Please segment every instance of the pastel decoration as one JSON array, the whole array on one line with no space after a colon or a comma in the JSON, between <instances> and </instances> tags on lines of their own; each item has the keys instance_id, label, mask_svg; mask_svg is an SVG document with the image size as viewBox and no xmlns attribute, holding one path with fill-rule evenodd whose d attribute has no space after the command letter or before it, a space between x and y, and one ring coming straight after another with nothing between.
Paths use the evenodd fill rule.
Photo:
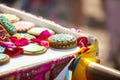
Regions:
<instances>
[{"instance_id":1,"label":"pastel decoration","mask_svg":"<svg viewBox=\"0 0 120 80\"><path fill-rule=\"evenodd\" d=\"M4 16L8 19L9 19L11 23L13 23L19 21L21 19L19 17L13 14L3 13L4 14L0 14L0 16Z\"/></svg>"},{"instance_id":2,"label":"pastel decoration","mask_svg":"<svg viewBox=\"0 0 120 80\"><path fill-rule=\"evenodd\" d=\"M10 57L6 54L2 53L0 53L0 65L7 63L10 61Z\"/></svg>"},{"instance_id":3,"label":"pastel decoration","mask_svg":"<svg viewBox=\"0 0 120 80\"><path fill-rule=\"evenodd\" d=\"M66 34L56 34L58 35L54 35L54 36L50 38L53 40L59 42L66 42L72 40L74 37L70 35Z\"/></svg>"},{"instance_id":4,"label":"pastel decoration","mask_svg":"<svg viewBox=\"0 0 120 80\"><path fill-rule=\"evenodd\" d=\"M29 40L33 38L34 38L36 37L32 35L27 33L17 33L12 36L14 36L18 38L18 39L25 38Z\"/></svg>"},{"instance_id":5,"label":"pastel decoration","mask_svg":"<svg viewBox=\"0 0 120 80\"><path fill-rule=\"evenodd\" d=\"M15 26L17 32L25 32L35 26L35 24L31 22L27 21L19 21L12 24Z\"/></svg>"},{"instance_id":6,"label":"pastel decoration","mask_svg":"<svg viewBox=\"0 0 120 80\"><path fill-rule=\"evenodd\" d=\"M49 30L47 31L51 34L55 34L56 33L52 30L47 28L39 27L33 27L35 28L31 28L31 29L27 31L27 33L37 36L42 32L46 30Z\"/></svg>"},{"instance_id":7,"label":"pastel decoration","mask_svg":"<svg viewBox=\"0 0 120 80\"><path fill-rule=\"evenodd\" d=\"M42 46L47 47L45 48L49 48L49 42L47 40L52 34L47 30L46 30L42 32L36 37L38 38L33 38L32 37L31 42L35 42Z\"/></svg>"},{"instance_id":8,"label":"pastel decoration","mask_svg":"<svg viewBox=\"0 0 120 80\"><path fill-rule=\"evenodd\" d=\"M1 46L0 47L0 53L3 52L4 52L5 48Z\"/></svg>"},{"instance_id":9,"label":"pastel decoration","mask_svg":"<svg viewBox=\"0 0 120 80\"><path fill-rule=\"evenodd\" d=\"M12 25L12 23L4 16L0 16L0 22L6 29L10 34L14 34L16 31L14 25Z\"/></svg>"},{"instance_id":10,"label":"pastel decoration","mask_svg":"<svg viewBox=\"0 0 120 80\"><path fill-rule=\"evenodd\" d=\"M11 42L8 42L0 41L0 46L8 48L11 48L15 46L15 44Z\"/></svg>"},{"instance_id":11,"label":"pastel decoration","mask_svg":"<svg viewBox=\"0 0 120 80\"><path fill-rule=\"evenodd\" d=\"M46 50L47 49L43 46L41 46L35 43L30 43L27 45L22 47L24 51L24 52L22 53L31 55L32 53L32 55L35 54L40 54L45 52Z\"/></svg>"},{"instance_id":12,"label":"pastel decoration","mask_svg":"<svg viewBox=\"0 0 120 80\"><path fill-rule=\"evenodd\" d=\"M41 40L47 40L52 34L47 30L42 31L38 36L38 39Z\"/></svg>"},{"instance_id":13,"label":"pastel decoration","mask_svg":"<svg viewBox=\"0 0 120 80\"><path fill-rule=\"evenodd\" d=\"M34 52L41 50L45 49L44 48L43 46L40 46L36 44L30 44L28 45L23 47L25 51L31 51L29 52L34 51L32 52L36 51ZM32 47L34 46L35 48ZM35 46L36 46L37 47L35 47Z\"/></svg>"},{"instance_id":14,"label":"pastel decoration","mask_svg":"<svg viewBox=\"0 0 120 80\"><path fill-rule=\"evenodd\" d=\"M40 40L37 38L33 38L32 37L31 42L38 43L38 44L47 48L49 48L49 42L44 40Z\"/></svg>"},{"instance_id":15,"label":"pastel decoration","mask_svg":"<svg viewBox=\"0 0 120 80\"><path fill-rule=\"evenodd\" d=\"M0 60L2 60L6 59L7 56L4 54L0 53Z\"/></svg>"},{"instance_id":16,"label":"pastel decoration","mask_svg":"<svg viewBox=\"0 0 120 80\"><path fill-rule=\"evenodd\" d=\"M62 34L57 34L53 35L48 38L49 45L54 48L63 49L67 49L76 47L77 40L76 39L73 35L68 34L64 34L60 33Z\"/></svg>"}]
</instances>

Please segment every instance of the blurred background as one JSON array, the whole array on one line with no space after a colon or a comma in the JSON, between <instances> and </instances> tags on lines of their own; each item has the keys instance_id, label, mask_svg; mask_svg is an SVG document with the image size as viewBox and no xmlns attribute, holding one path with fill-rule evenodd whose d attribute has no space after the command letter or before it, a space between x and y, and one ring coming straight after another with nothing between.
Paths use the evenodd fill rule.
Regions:
<instances>
[{"instance_id":1,"label":"blurred background","mask_svg":"<svg viewBox=\"0 0 120 80\"><path fill-rule=\"evenodd\" d=\"M83 33L97 37L97 38L99 42L99 57L101 61L101 65L102 64L106 66L120 70L120 49L120 15L119 17L120 12L119 7L120 9L120 0L0 0L0 2L12 7L29 12L37 16L41 16L47 19L48 19L52 20L61 25L65 27L72 28L81 29Z\"/></svg>"}]
</instances>

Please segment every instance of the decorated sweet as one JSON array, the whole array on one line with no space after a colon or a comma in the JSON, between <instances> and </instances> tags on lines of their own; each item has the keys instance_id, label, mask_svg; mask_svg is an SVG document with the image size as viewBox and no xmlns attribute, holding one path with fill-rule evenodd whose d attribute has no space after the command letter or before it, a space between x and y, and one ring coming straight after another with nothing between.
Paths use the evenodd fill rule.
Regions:
<instances>
[{"instance_id":1,"label":"decorated sweet","mask_svg":"<svg viewBox=\"0 0 120 80\"><path fill-rule=\"evenodd\" d=\"M59 48L64 49L76 47L76 42L77 42L75 37L71 35L67 34L57 34L50 36L48 39L49 45L54 48Z\"/></svg>"},{"instance_id":2,"label":"decorated sweet","mask_svg":"<svg viewBox=\"0 0 120 80\"><path fill-rule=\"evenodd\" d=\"M19 21L15 23L12 24L15 26L17 32L25 32L35 26L35 24L31 22L27 21Z\"/></svg>"},{"instance_id":3,"label":"decorated sweet","mask_svg":"<svg viewBox=\"0 0 120 80\"><path fill-rule=\"evenodd\" d=\"M27 33L17 33L12 36L16 36L18 39L25 38L29 40L33 38L34 38L36 37L32 35Z\"/></svg>"},{"instance_id":4,"label":"decorated sweet","mask_svg":"<svg viewBox=\"0 0 120 80\"><path fill-rule=\"evenodd\" d=\"M16 22L20 20L20 18L13 14L3 13L4 14L0 14L0 16L4 16L8 19L9 19L11 23L12 23Z\"/></svg>"},{"instance_id":5,"label":"decorated sweet","mask_svg":"<svg viewBox=\"0 0 120 80\"><path fill-rule=\"evenodd\" d=\"M4 52L5 48L2 46L0 46L0 53L3 52Z\"/></svg>"},{"instance_id":6,"label":"decorated sweet","mask_svg":"<svg viewBox=\"0 0 120 80\"><path fill-rule=\"evenodd\" d=\"M10 58L8 55L1 53L0 54L0 64L4 64L8 62L9 62Z\"/></svg>"},{"instance_id":7,"label":"decorated sweet","mask_svg":"<svg viewBox=\"0 0 120 80\"><path fill-rule=\"evenodd\" d=\"M31 29L27 31L27 33L37 36L42 32L46 30L48 30L51 34L55 34L56 33L52 30L47 28L39 27L33 27L35 28L31 28Z\"/></svg>"},{"instance_id":8,"label":"decorated sweet","mask_svg":"<svg viewBox=\"0 0 120 80\"><path fill-rule=\"evenodd\" d=\"M2 27L6 27L5 28L10 34L14 34L16 31L14 25L12 25L12 23L4 16L0 16L0 23L4 26Z\"/></svg>"},{"instance_id":9,"label":"decorated sweet","mask_svg":"<svg viewBox=\"0 0 120 80\"><path fill-rule=\"evenodd\" d=\"M9 36L8 38L8 34L5 28L0 24L0 40L2 41L6 41L4 42L8 41L6 42L10 41Z\"/></svg>"},{"instance_id":10,"label":"decorated sweet","mask_svg":"<svg viewBox=\"0 0 120 80\"><path fill-rule=\"evenodd\" d=\"M47 48L46 50L46 47L38 45L39 44L34 43L30 43L27 45L22 47L24 51L22 52L25 54L32 55L36 54L40 54L46 52Z\"/></svg>"}]
</instances>

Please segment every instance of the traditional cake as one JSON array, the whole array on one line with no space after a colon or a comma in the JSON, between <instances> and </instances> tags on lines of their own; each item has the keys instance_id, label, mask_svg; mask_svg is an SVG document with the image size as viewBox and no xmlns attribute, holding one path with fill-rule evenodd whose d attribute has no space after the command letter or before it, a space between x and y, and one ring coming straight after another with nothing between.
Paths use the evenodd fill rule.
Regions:
<instances>
[{"instance_id":1,"label":"traditional cake","mask_svg":"<svg viewBox=\"0 0 120 80\"><path fill-rule=\"evenodd\" d=\"M48 38L49 44L51 47L56 48L64 49L76 47L76 38L73 36L69 34L56 34L54 35L53 35Z\"/></svg>"}]
</instances>

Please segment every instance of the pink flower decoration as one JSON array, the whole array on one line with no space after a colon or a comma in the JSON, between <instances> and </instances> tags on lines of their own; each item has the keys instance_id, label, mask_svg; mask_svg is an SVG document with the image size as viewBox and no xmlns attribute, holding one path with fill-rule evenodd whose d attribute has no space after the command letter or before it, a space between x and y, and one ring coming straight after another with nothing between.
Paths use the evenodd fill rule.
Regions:
<instances>
[{"instance_id":1,"label":"pink flower decoration","mask_svg":"<svg viewBox=\"0 0 120 80\"><path fill-rule=\"evenodd\" d=\"M13 43L18 42L19 41L17 37L11 36L10 39Z\"/></svg>"},{"instance_id":2,"label":"pink flower decoration","mask_svg":"<svg viewBox=\"0 0 120 80\"><path fill-rule=\"evenodd\" d=\"M34 42L38 43L39 45L44 46L47 48L49 48L49 43L48 42L44 40L40 40L37 38L32 38L31 41Z\"/></svg>"},{"instance_id":3,"label":"pink flower decoration","mask_svg":"<svg viewBox=\"0 0 120 80\"><path fill-rule=\"evenodd\" d=\"M29 40L31 40L31 42L41 43L39 42L42 41L37 38L33 38Z\"/></svg>"},{"instance_id":4,"label":"pink flower decoration","mask_svg":"<svg viewBox=\"0 0 120 80\"><path fill-rule=\"evenodd\" d=\"M11 36L10 38L13 43L17 46L24 46L29 44L28 40L25 38L18 39L17 37Z\"/></svg>"},{"instance_id":5,"label":"pink flower decoration","mask_svg":"<svg viewBox=\"0 0 120 80\"><path fill-rule=\"evenodd\" d=\"M49 48L49 42L42 40L44 41L41 41L40 45L45 46L47 48Z\"/></svg>"},{"instance_id":6,"label":"pink flower decoration","mask_svg":"<svg viewBox=\"0 0 120 80\"><path fill-rule=\"evenodd\" d=\"M39 40L47 40L49 36L50 37L52 34L47 30L45 30L39 34L38 37Z\"/></svg>"},{"instance_id":7,"label":"pink flower decoration","mask_svg":"<svg viewBox=\"0 0 120 80\"><path fill-rule=\"evenodd\" d=\"M49 48L49 42L45 40L49 39L47 38L50 37L52 35L48 30L44 30L46 31L41 32L38 36L37 38L32 38L31 41L34 42L38 43L39 45L44 46L47 48Z\"/></svg>"},{"instance_id":8,"label":"pink flower decoration","mask_svg":"<svg viewBox=\"0 0 120 80\"><path fill-rule=\"evenodd\" d=\"M15 44L11 42L8 42L0 41L0 45L7 48L13 48L11 47L15 46Z\"/></svg>"}]
</instances>

